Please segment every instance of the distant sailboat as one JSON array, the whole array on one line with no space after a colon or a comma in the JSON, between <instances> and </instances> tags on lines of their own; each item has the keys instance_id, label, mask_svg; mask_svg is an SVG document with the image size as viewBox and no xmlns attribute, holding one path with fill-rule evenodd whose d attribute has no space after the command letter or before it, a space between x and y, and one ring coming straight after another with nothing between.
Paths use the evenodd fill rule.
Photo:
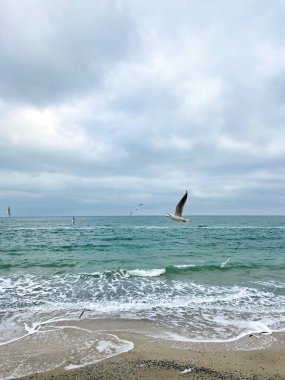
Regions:
<instances>
[{"instance_id":1,"label":"distant sailboat","mask_svg":"<svg viewBox=\"0 0 285 380\"><path fill-rule=\"evenodd\" d=\"M75 217L73 215L72 220L72 225L76 224L75 223Z\"/></svg>"},{"instance_id":2,"label":"distant sailboat","mask_svg":"<svg viewBox=\"0 0 285 380\"><path fill-rule=\"evenodd\" d=\"M10 218L11 216L11 209L9 204L7 211L7 212L9 216Z\"/></svg>"}]
</instances>

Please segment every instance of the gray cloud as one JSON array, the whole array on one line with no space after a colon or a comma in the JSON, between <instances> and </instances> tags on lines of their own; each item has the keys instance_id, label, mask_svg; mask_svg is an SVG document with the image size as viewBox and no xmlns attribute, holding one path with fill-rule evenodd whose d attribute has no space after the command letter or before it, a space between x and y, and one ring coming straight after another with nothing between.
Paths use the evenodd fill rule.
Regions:
<instances>
[{"instance_id":1,"label":"gray cloud","mask_svg":"<svg viewBox=\"0 0 285 380\"><path fill-rule=\"evenodd\" d=\"M78 0L58 2L56 1L44 1L39 4L37 1L16 1L12 3L8 1L2 2L2 9L0 13L0 48L1 52L0 71L1 90L0 94L3 98L15 101L43 105L66 100L73 97L84 95L93 88L100 85L102 76L106 76L111 68L121 59L126 58L135 47L136 32L126 6L119 7L113 2L107 0L99 3L90 1L85 3L83 7Z\"/></svg>"},{"instance_id":2,"label":"gray cloud","mask_svg":"<svg viewBox=\"0 0 285 380\"><path fill-rule=\"evenodd\" d=\"M285 52L283 45L285 11L279 2L256 1L231 4L222 0L214 3L207 1L156 2L104 1L99 4L87 1L83 6L76 0L59 3L46 2L26 1L2 2L0 30L0 110L1 114L0 127L0 207L5 208L7 202L16 204L20 214L128 214L129 205L142 200L146 205L143 212L162 215L187 187L191 196L187 212L197 214L256 214L284 213L284 177L285 149L282 137L284 133L284 96Z\"/></svg>"}]
</instances>

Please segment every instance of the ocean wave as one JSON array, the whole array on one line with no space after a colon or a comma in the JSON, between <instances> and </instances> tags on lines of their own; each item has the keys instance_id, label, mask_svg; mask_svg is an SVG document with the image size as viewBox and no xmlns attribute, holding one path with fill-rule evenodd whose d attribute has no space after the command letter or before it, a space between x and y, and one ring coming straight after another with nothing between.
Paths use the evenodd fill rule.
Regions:
<instances>
[{"instance_id":1,"label":"ocean wave","mask_svg":"<svg viewBox=\"0 0 285 380\"><path fill-rule=\"evenodd\" d=\"M166 271L165 267L160 269L151 269L147 270L137 269L127 271L127 273L129 273L131 275L143 277L157 277L165 273Z\"/></svg>"},{"instance_id":2,"label":"ocean wave","mask_svg":"<svg viewBox=\"0 0 285 380\"><path fill-rule=\"evenodd\" d=\"M140 225L139 226L135 226L132 228L136 229L140 229L153 230L151 229L156 230L162 230L169 229L169 227L167 226L150 225L149 226L141 225Z\"/></svg>"},{"instance_id":3,"label":"ocean wave","mask_svg":"<svg viewBox=\"0 0 285 380\"><path fill-rule=\"evenodd\" d=\"M23 339L39 336L54 324L71 325L87 320L94 321L95 330L100 323L104 327L131 322L131 326L150 327L148 333L155 331L156 336L177 341L183 339L188 342L232 341L247 334L261 331L285 331L284 259L282 255L284 244L284 218L196 218L183 225L171 222L165 218L99 218L85 219L72 226L70 220L63 219L35 221L6 219L1 222L0 237L2 248L0 264L0 296L1 300L0 321L0 342L6 342L25 336ZM95 352L105 354L111 348L103 336ZM230 256L230 260L221 269L221 264ZM78 365L75 361L69 365Z\"/></svg>"},{"instance_id":4,"label":"ocean wave","mask_svg":"<svg viewBox=\"0 0 285 380\"><path fill-rule=\"evenodd\" d=\"M223 308L240 306L238 307L271 307L275 310L281 310L285 300L283 292L284 283L270 282L257 282L257 286L249 287L234 285L213 285L200 283L190 278L185 281L184 277L174 276L167 276L167 271L184 271L196 269L188 266L181 268L171 267L146 270L138 269L126 271L120 268L116 270L102 273L98 272L91 273L36 276L23 274L12 277L0 277L0 291L2 295L2 312L10 312L31 307L39 307L55 305L80 305L86 307L96 305L97 310L104 310L108 305L115 310L123 310L125 305L129 304L145 308L147 304L153 307L172 307L208 304L216 303Z\"/></svg>"},{"instance_id":5,"label":"ocean wave","mask_svg":"<svg viewBox=\"0 0 285 380\"><path fill-rule=\"evenodd\" d=\"M177 276L172 279L167 278L166 273L161 273L162 268L155 269L158 272L132 273L119 269L111 271L108 277L100 272L89 274L77 274L46 276L24 275L13 278L0 278L0 290L5 296L0 313L0 340L4 343L16 338L34 334L55 323L85 319L106 319L130 321L145 321L157 330L157 336L166 337L184 337L185 341L196 342L232 341L243 335L261 331L285 331L285 299L284 292L280 292L271 284L261 287L213 285L190 281L179 280ZM176 270L186 270L191 268L172 268Z\"/></svg>"},{"instance_id":6,"label":"ocean wave","mask_svg":"<svg viewBox=\"0 0 285 380\"><path fill-rule=\"evenodd\" d=\"M188 229L200 229L219 230L249 230L247 229L254 230L277 230L281 229L281 230L285 229L285 226L252 226L248 225L236 226L205 226L207 225L191 226L192 225L188 226Z\"/></svg>"},{"instance_id":7,"label":"ocean wave","mask_svg":"<svg viewBox=\"0 0 285 380\"><path fill-rule=\"evenodd\" d=\"M196 267L196 265L192 264L184 264L180 265L174 265L173 267L181 269L188 268Z\"/></svg>"},{"instance_id":8,"label":"ocean wave","mask_svg":"<svg viewBox=\"0 0 285 380\"><path fill-rule=\"evenodd\" d=\"M253 283L264 286L270 288L270 287L278 289L285 289L285 283L282 283L278 281L279 282L273 281L253 281Z\"/></svg>"}]
</instances>

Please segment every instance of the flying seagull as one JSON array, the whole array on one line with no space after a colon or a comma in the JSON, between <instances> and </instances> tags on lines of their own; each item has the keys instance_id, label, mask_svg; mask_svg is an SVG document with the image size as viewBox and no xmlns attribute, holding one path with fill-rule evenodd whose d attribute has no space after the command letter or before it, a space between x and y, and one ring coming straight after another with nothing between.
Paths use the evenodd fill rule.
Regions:
<instances>
[{"instance_id":1,"label":"flying seagull","mask_svg":"<svg viewBox=\"0 0 285 380\"><path fill-rule=\"evenodd\" d=\"M221 268L223 268L230 259L230 257L229 257L223 262L221 262L220 267Z\"/></svg>"},{"instance_id":2,"label":"flying seagull","mask_svg":"<svg viewBox=\"0 0 285 380\"><path fill-rule=\"evenodd\" d=\"M189 220L184 218L183 219L182 214L183 208L186 202L188 194L187 189L185 193L177 205L175 210L175 214L174 215L166 213L168 214L165 215L175 221L180 222L186 222Z\"/></svg>"},{"instance_id":3,"label":"flying seagull","mask_svg":"<svg viewBox=\"0 0 285 380\"><path fill-rule=\"evenodd\" d=\"M133 211L137 211L140 209L136 208L134 209L136 210L131 210L129 214L131 216L133 213ZM140 203L136 206L139 207L143 205L143 203Z\"/></svg>"}]
</instances>

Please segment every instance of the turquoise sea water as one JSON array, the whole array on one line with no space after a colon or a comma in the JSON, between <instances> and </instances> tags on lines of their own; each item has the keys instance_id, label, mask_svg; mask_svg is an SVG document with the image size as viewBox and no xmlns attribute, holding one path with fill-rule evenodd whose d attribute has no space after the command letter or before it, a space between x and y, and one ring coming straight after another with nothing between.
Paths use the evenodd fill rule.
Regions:
<instances>
[{"instance_id":1,"label":"turquoise sea water","mask_svg":"<svg viewBox=\"0 0 285 380\"><path fill-rule=\"evenodd\" d=\"M77 319L82 310L86 310L82 318L125 320L144 320L154 325L163 337L168 339L193 342L231 341L250 333L261 331L285 331L285 217L199 216L191 217L188 223L178 223L162 216L130 216L126 217L76 217L74 226L69 217L39 218L0 218L0 344L4 345L19 338L27 333L34 332L52 316L53 321L62 319L69 320Z\"/></svg>"}]
</instances>

